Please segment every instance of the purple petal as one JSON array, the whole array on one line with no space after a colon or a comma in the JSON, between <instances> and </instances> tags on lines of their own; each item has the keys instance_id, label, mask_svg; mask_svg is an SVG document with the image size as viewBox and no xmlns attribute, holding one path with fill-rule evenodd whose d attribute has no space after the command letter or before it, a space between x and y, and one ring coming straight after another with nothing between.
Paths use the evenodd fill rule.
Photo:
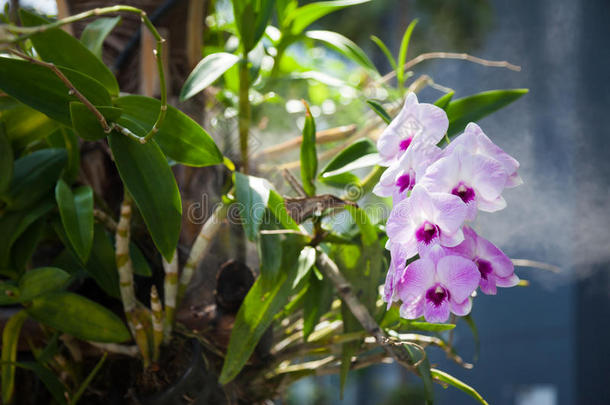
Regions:
<instances>
[{"instance_id":1,"label":"purple petal","mask_svg":"<svg viewBox=\"0 0 610 405\"><path fill-rule=\"evenodd\" d=\"M497 291L496 286L496 279L495 275L493 273L489 274L485 277L481 277L479 284L480 290L484 293L488 295L496 295Z\"/></svg>"},{"instance_id":2,"label":"purple petal","mask_svg":"<svg viewBox=\"0 0 610 405\"><path fill-rule=\"evenodd\" d=\"M507 204L504 198L501 195L494 200L490 200L480 199L477 202L478 209L485 212L496 212L501 210L505 208Z\"/></svg>"},{"instance_id":3,"label":"purple petal","mask_svg":"<svg viewBox=\"0 0 610 405\"><path fill-rule=\"evenodd\" d=\"M514 274L504 278L500 277L496 277L496 285L499 287L512 287L516 286L519 282L520 280L518 276Z\"/></svg>"},{"instance_id":4,"label":"purple petal","mask_svg":"<svg viewBox=\"0 0 610 405\"><path fill-rule=\"evenodd\" d=\"M450 313L449 300L445 299L438 306L433 302L426 299L424 306L424 315L427 322L436 323L443 323L447 321Z\"/></svg>"},{"instance_id":5,"label":"purple petal","mask_svg":"<svg viewBox=\"0 0 610 405\"><path fill-rule=\"evenodd\" d=\"M423 296L409 301L403 301L399 311L401 317L407 319L416 319L420 317L424 314L424 300Z\"/></svg>"},{"instance_id":6,"label":"purple petal","mask_svg":"<svg viewBox=\"0 0 610 405\"><path fill-rule=\"evenodd\" d=\"M476 266L472 261L459 256L452 255L443 257L438 261L437 268L437 274L438 278L443 285L448 288L452 298L458 302L463 302L478 286L480 278L479 272Z\"/></svg>"},{"instance_id":7,"label":"purple petal","mask_svg":"<svg viewBox=\"0 0 610 405\"><path fill-rule=\"evenodd\" d=\"M461 168L462 180L467 184L475 189L477 194L488 200L496 199L502 192L504 188L508 177L501 164L497 161L482 155L467 154L463 153L461 157Z\"/></svg>"},{"instance_id":8,"label":"purple petal","mask_svg":"<svg viewBox=\"0 0 610 405\"><path fill-rule=\"evenodd\" d=\"M453 300L450 300L450 306L451 312L452 312L456 315L461 316L465 316L469 314L471 310L472 306L472 301L469 297L467 299L460 303L457 302Z\"/></svg>"},{"instance_id":9,"label":"purple petal","mask_svg":"<svg viewBox=\"0 0 610 405\"><path fill-rule=\"evenodd\" d=\"M430 260L426 258L420 258L406 267L402 277L397 284L396 288L399 298L404 302L410 302L422 296L428 288L434 284L434 263Z\"/></svg>"},{"instance_id":10,"label":"purple petal","mask_svg":"<svg viewBox=\"0 0 610 405\"><path fill-rule=\"evenodd\" d=\"M457 232L460 228L465 220L467 208L459 197L446 193L430 193L436 209L434 217L431 222L435 223L441 228L442 232L448 236Z\"/></svg>"},{"instance_id":11,"label":"purple petal","mask_svg":"<svg viewBox=\"0 0 610 405\"><path fill-rule=\"evenodd\" d=\"M478 258L483 259L491 263L494 274L502 278L508 277L514 274L514 266L509 257L504 254L501 250L488 240L476 234L476 249L475 253Z\"/></svg>"}]
</instances>

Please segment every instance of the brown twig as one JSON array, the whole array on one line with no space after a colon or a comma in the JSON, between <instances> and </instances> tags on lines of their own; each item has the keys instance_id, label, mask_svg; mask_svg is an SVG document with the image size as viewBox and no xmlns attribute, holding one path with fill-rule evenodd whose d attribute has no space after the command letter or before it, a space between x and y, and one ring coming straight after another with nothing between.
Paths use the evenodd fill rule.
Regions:
<instances>
[{"instance_id":1,"label":"brown twig","mask_svg":"<svg viewBox=\"0 0 610 405\"><path fill-rule=\"evenodd\" d=\"M94 218L99 222L108 230L112 232L116 232L117 226L117 222L109 215L105 212L99 209L94 209L93 212Z\"/></svg>"},{"instance_id":2,"label":"brown twig","mask_svg":"<svg viewBox=\"0 0 610 405\"><path fill-rule=\"evenodd\" d=\"M520 71L521 67L510 63L507 61L493 61L477 57L464 53L438 52L430 52L421 54L405 63L404 66L404 70L406 71L416 65L424 61L432 59L444 59L465 60L474 63L489 67L497 67L504 68L515 71ZM394 70L380 78L380 83L385 83L396 76L396 71Z\"/></svg>"},{"instance_id":3,"label":"brown twig","mask_svg":"<svg viewBox=\"0 0 610 405\"><path fill-rule=\"evenodd\" d=\"M31 57L14 49L8 49L8 52L21 58L31 63L50 69L66 86L68 88L69 94L73 95L81 101L96 117L96 118L100 123L105 133L109 133L112 131L113 127L108 124L105 118L97 108L77 89L57 66L52 63L42 61Z\"/></svg>"}]
</instances>

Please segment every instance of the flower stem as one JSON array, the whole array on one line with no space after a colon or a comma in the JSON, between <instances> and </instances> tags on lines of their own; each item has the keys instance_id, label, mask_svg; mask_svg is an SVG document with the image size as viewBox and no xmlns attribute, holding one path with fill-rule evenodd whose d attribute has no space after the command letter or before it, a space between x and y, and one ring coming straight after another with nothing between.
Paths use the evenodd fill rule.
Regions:
<instances>
[{"instance_id":1,"label":"flower stem","mask_svg":"<svg viewBox=\"0 0 610 405\"><path fill-rule=\"evenodd\" d=\"M248 139L251 116L249 97L249 82L248 59L247 51L246 53L245 51L239 65L239 134L240 152L242 164L242 170L244 173L248 173L249 167L248 144Z\"/></svg>"}]
</instances>

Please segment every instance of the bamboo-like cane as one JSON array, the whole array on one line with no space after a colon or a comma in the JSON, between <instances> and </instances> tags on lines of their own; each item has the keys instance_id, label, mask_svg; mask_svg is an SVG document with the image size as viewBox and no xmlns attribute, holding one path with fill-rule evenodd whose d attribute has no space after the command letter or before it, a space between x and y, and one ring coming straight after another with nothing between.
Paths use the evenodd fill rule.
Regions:
<instances>
[{"instance_id":1,"label":"bamboo-like cane","mask_svg":"<svg viewBox=\"0 0 610 405\"><path fill-rule=\"evenodd\" d=\"M165 305L164 330L164 341L166 344L170 341L173 328L175 314L178 286L178 253L176 250L170 263L163 259L163 265L165 273L164 286L164 301Z\"/></svg>"},{"instance_id":2,"label":"bamboo-like cane","mask_svg":"<svg viewBox=\"0 0 610 405\"><path fill-rule=\"evenodd\" d=\"M220 228L223 220L227 216L228 204L221 204L214 210L212 214L204 224L193 245L187 261L180 276L178 288L177 300L176 304L180 303L193 276L195 270L198 266L209 248L212 239Z\"/></svg>"},{"instance_id":3,"label":"bamboo-like cane","mask_svg":"<svg viewBox=\"0 0 610 405\"><path fill-rule=\"evenodd\" d=\"M160 352L160 347L163 341L164 334L163 315L163 310L161 302L155 284L151 288L151 302L152 316L153 338L153 361L156 362L159 360Z\"/></svg>"},{"instance_id":4,"label":"bamboo-like cane","mask_svg":"<svg viewBox=\"0 0 610 405\"><path fill-rule=\"evenodd\" d=\"M117 268L119 273L120 293L124 311L128 325L134 337L142 355L145 366L149 366L150 360L148 341L145 330L136 315L136 302L133 275L133 266L129 255L130 225L132 210L132 201L130 196L125 188L120 217L115 236L115 257Z\"/></svg>"}]
</instances>

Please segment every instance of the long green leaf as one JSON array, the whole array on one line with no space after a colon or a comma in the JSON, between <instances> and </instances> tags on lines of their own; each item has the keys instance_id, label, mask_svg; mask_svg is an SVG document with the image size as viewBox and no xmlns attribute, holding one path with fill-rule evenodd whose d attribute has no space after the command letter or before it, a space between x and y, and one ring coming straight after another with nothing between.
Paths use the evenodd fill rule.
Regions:
<instances>
[{"instance_id":1,"label":"long green leaf","mask_svg":"<svg viewBox=\"0 0 610 405\"><path fill-rule=\"evenodd\" d=\"M386 124L390 123L392 119L385 109L383 107L381 104L374 100L370 99L366 101L373 110Z\"/></svg>"},{"instance_id":2,"label":"long green leaf","mask_svg":"<svg viewBox=\"0 0 610 405\"><path fill-rule=\"evenodd\" d=\"M130 339L130 333L120 318L101 305L74 293L58 291L45 294L34 298L26 310L31 317L44 324L74 336L80 339L99 342L123 342Z\"/></svg>"},{"instance_id":3,"label":"long green leaf","mask_svg":"<svg viewBox=\"0 0 610 405\"><path fill-rule=\"evenodd\" d=\"M496 90L479 93L474 95L451 101L446 109L449 120L448 136L451 137L464 130L464 129L469 122L475 122L515 101L527 93L528 89L511 89L507 90Z\"/></svg>"},{"instance_id":4,"label":"long green leaf","mask_svg":"<svg viewBox=\"0 0 610 405\"><path fill-rule=\"evenodd\" d=\"M71 120L69 108L69 102L78 101L76 96L70 94L65 84L49 69L26 61L4 57L0 57L0 89L21 102L41 112L67 126L71 126ZM111 106L111 100L108 91L97 81L75 70L63 67L59 68L69 80L94 106Z\"/></svg>"},{"instance_id":5,"label":"long green leaf","mask_svg":"<svg viewBox=\"0 0 610 405\"><path fill-rule=\"evenodd\" d=\"M303 338L306 341L318 323L321 316L329 310L331 306L333 297L333 285L327 279L319 280L314 273L311 273L309 277L309 286L305 294L303 305Z\"/></svg>"},{"instance_id":6,"label":"long green leaf","mask_svg":"<svg viewBox=\"0 0 610 405\"><path fill-rule=\"evenodd\" d=\"M316 256L316 252L314 248L310 246L305 246L299 254L297 261L297 272L291 288L296 288L299 283L307 276L309 272L313 267L315 262Z\"/></svg>"},{"instance_id":7,"label":"long green leaf","mask_svg":"<svg viewBox=\"0 0 610 405\"><path fill-rule=\"evenodd\" d=\"M350 6L366 3L371 0L335 0L333 1L322 1L311 3L295 9L286 16L285 20L285 24L291 26L291 35L298 35L311 24L326 15L344 8Z\"/></svg>"},{"instance_id":8,"label":"long green leaf","mask_svg":"<svg viewBox=\"0 0 610 405\"><path fill-rule=\"evenodd\" d=\"M240 215L247 237L251 240L255 240L257 236L267 207L272 186L266 179L245 175L236 171L234 174L235 178L234 182L236 191L235 193L237 201L240 205Z\"/></svg>"},{"instance_id":9,"label":"long green leaf","mask_svg":"<svg viewBox=\"0 0 610 405\"><path fill-rule=\"evenodd\" d=\"M378 71L373 63L359 46L349 39L338 33L332 31L318 30L311 30L304 33L308 37L320 41L328 45L349 59L355 62L366 69L374 75L379 75Z\"/></svg>"},{"instance_id":10,"label":"long green leaf","mask_svg":"<svg viewBox=\"0 0 610 405\"><path fill-rule=\"evenodd\" d=\"M275 190L270 190L270 193L268 201L268 206L271 212L276 219L279 223L284 229L299 230L299 226L289 214L286 208L284 200L282 196L278 194Z\"/></svg>"},{"instance_id":11,"label":"long green leaf","mask_svg":"<svg viewBox=\"0 0 610 405\"><path fill-rule=\"evenodd\" d=\"M30 259L34 253L36 251L41 240L46 227L46 224L44 220L38 220L28 227L19 237L15 242L11 250L11 258L12 268L14 269L20 274L24 272Z\"/></svg>"},{"instance_id":12,"label":"long green leaf","mask_svg":"<svg viewBox=\"0 0 610 405\"><path fill-rule=\"evenodd\" d=\"M94 232L93 203L93 191L91 187L87 186L83 186L78 188L73 191L61 178L57 183L55 190L55 194L62 223L68 238L72 246L79 257L83 262L87 262L92 247Z\"/></svg>"},{"instance_id":13,"label":"long green leaf","mask_svg":"<svg viewBox=\"0 0 610 405\"><path fill-rule=\"evenodd\" d=\"M61 177L64 180L69 183L75 182L79 175L80 171L80 145L78 137L72 129L64 126L60 126L46 138L47 144L52 148L56 148L65 149L68 155L68 160Z\"/></svg>"},{"instance_id":14,"label":"long green leaf","mask_svg":"<svg viewBox=\"0 0 610 405\"><path fill-rule=\"evenodd\" d=\"M141 144L129 139L122 135L113 133L109 137L110 146L121 178L135 202L157 248L168 261L172 258L177 245L181 226L182 208L180 194L173 174L163 153L154 140Z\"/></svg>"},{"instance_id":15,"label":"long green leaf","mask_svg":"<svg viewBox=\"0 0 610 405\"><path fill-rule=\"evenodd\" d=\"M72 123L73 128L80 137L86 140L93 141L105 138L108 134L103 129L97 117L81 102L71 102L69 106ZM115 122L121 115L121 111L119 108L104 106L97 106L98 111L105 117L108 123Z\"/></svg>"},{"instance_id":16,"label":"long green leaf","mask_svg":"<svg viewBox=\"0 0 610 405\"><path fill-rule=\"evenodd\" d=\"M19 337L23 323L27 318L27 313L24 311L20 311L9 318L4 327L2 338L2 347L1 358L2 362L1 369L1 374L2 402L6 404L10 403L14 390L15 365L13 364L16 360L17 356L17 350Z\"/></svg>"},{"instance_id":17,"label":"long green leaf","mask_svg":"<svg viewBox=\"0 0 610 405\"><path fill-rule=\"evenodd\" d=\"M385 44L381 39L374 35L373 34L370 38L380 49L384 54L390 65L393 70L396 71L397 69L397 63L391 52Z\"/></svg>"},{"instance_id":18,"label":"long green leaf","mask_svg":"<svg viewBox=\"0 0 610 405\"><path fill-rule=\"evenodd\" d=\"M51 199L46 199L25 210L14 212L5 213L0 219L0 269L7 268L10 262L9 257L10 250L17 238L33 223L52 209L55 204Z\"/></svg>"},{"instance_id":19,"label":"long green leaf","mask_svg":"<svg viewBox=\"0 0 610 405\"><path fill-rule=\"evenodd\" d=\"M101 60L102 58L102 47L105 39L120 21L122 17L116 16L118 17L100 18L88 24L84 29L81 35L80 40L82 44Z\"/></svg>"},{"instance_id":20,"label":"long green leaf","mask_svg":"<svg viewBox=\"0 0 610 405\"><path fill-rule=\"evenodd\" d=\"M315 195L315 184L314 182L316 177L318 164L316 148L316 128L314 119L309 109L309 107L305 102L306 112L305 121L302 136L302 141L300 150L301 172L301 177L304 189L307 195L311 196Z\"/></svg>"},{"instance_id":21,"label":"long green leaf","mask_svg":"<svg viewBox=\"0 0 610 405\"><path fill-rule=\"evenodd\" d=\"M61 289L65 287L70 277L68 273L61 269L54 267L41 267L27 272L22 276L19 282L19 289L20 291L19 302L25 303L45 293Z\"/></svg>"},{"instance_id":22,"label":"long green leaf","mask_svg":"<svg viewBox=\"0 0 610 405\"><path fill-rule=\"evenodd\" d=\"M71 399L70 405L76 405L84 393L87 388L91 383L103 365L107 357L108 353L106 351L93 369L80 386Z\"/></svg>"},{"instance_id":23,"label":"long green leaf","mask_svg":"<svg viewBox=\"0 0 610 405\"><path fill-rule=\"evenodd\" d=\"M432 377L442 382L446 383L455 387L466 393L471 396L484 405L489 405L483 398L476 390L455 377L443 371L433 368L430 369Z\"/></svg>"},{"instance_id":24,"label":"long green leaf","mask_svg":"<svg viewBox=\"0 0 610 405\"><path fill-rule=\"evenodd\" d=\"M5 195L8 210L19 210L27 208L38 201L44 196L49 193L59 176L67 160L66 149L58 149L50 148L37 151L23 157L15 161L13 177L9 188Z\"/></svg>"},{"instance_id":25,"label":"long green leaf","mask_svg":"<svg viewBox=\"0 0 610 405\"><path fill-rule=\"evenodd\" d=\"M271 15L275 1L273 0L232 0L235 22L242 45L246 53L253 49L262 37L264 33Z\"/></svg>"},{"instance_id":26,"label":"long green leaf","mask_svg":"<svg viewBox=\"0 0 610 405\"><path fill-rule=\"evenodd\" d=\"M412 32L414 28L418 21L419 20L415 19L409 25L405 31L401 43L399 53L398 61L398 65L396 73L398 82L401 87L404 83L405 78L404 77L404 67L408 50L408 48Z\"/></svg>"},{"instance_id":27,"label":"long green leaf","mask_svg":"<svg viewBox=\"0 0 610 405\"><path fill-rule=\"evenodd\" d=\"M14 161L13 158L13 151L10 143L5 132L2 124L0 124L0 173L2 173L2 176L0 176L0 194L6 191L9 185L12 178Z\"/></svg>"},{"instance_id":28,"label":"long green leaf","mask_svg":"<svg viewBox=\"0 0 610 405\"><path fill-rule=\"evenodd\" d=\"M248 360L260 339L272 322L276 313L280 311L288 301L292 291L291 285L296 273L296 260L299 251L303 245L291 242L296 238L289 238L282 246L282 264L284 269L274 284L264 283L260 277L250 289L236 316L225 359L219 379L220 384L226 384L236 377Z\"/></svg>"},{"instance_id":29,"label":"long green leaf","mask_svg":"<svg viewBox=\"0 0 610 405\"><path fill-rule=\"evenodd\" d=\"M14 150L18 151L25 148L29 145L43 139L56 130L59 124L44 114L23 104L19 103L13 108L2 112L2 120L5 132Z\"/></svg>"},{"instance_id":30,"label":"long green leaf","mask_svg":"<svg viewBox=\"0 0 610 405\"><path fill-rule=\"evenodd\" d=\"M189 75L182 88L180 95L180 100L183 101L192 97L202 91L210 85L226 72L230 68L238 62L239 57L230 53L218 52L208 55L200 61Z\"/></svg>"},{"instance_id":31,"label":"long green leaf","mask_svg":"<svg viewBox=\"0 0 610 405\"><path fill-rule=\"evenodd\" d=\"M33 362L18 362L14 364L18 367L34 372L39 379L40 379L54 399L58 404L62 405L66 404L65 394L68 390L59 379L57 375L47 368L39 363L31 361Z\"/></svg>"},{"instance_id":32,"label":"long green leaf","mask_svg":"<svg viewBox=\"0 0 610 405\"><path fill-rule=\"evenodd\" d=\"M360 182L359 178L348 172L357 168L365 167L373 165L378 161L377 149L374 143L367 138L356 141L340 152L322 169L319 176L319 180L326 184L339 187L349 184L353 184L358 185Z\"/></svg>"},{"instance_id":33,"label":"long green leaf","mask_svg":"<svg viewBox=\"0 0 610 405\"><path fill-rule=\"evenodd\" d=\"M454 95L454 91L451 91L442 96L434 102L434 106L435 105L445 110L448 106L452 99Z\"/></svg>"},{"instance_id":34,"label":"long green leaf","mask_svg":"<svg viewBox=\"0 0 610 405\"><path fill-rule=\"evenodd\" d=\"M30 38L38 54L44 60L53 64L77 70L90 77L100 82L108 91L112 95L116 96L119 92L119 87L116 79L108 67L105 66L101 60L77 39L59 28L55 28L32 35ZM49 21L22 8L20 11L21 20L24 26L36 26L48 24Z\"/></svg>"},{"instance_id":35,"label":"long green leaf","mask_svg":"<svg viewBox=\"0 0 610 405\"><path fill-rule=\"evenodd\" d=\"M223 163L223 156L211 136L197 123L176 108L169 106L163 124L155 135L154 139L166 156L182 164L199 167L219 164ZM132 127L133 132L143 137L146 131L150 130L154 124L161 105L159 100L152 98L140 96L125 96L117 99L114 104L122 110L122 118L127 118L132 122L137 123L139 127Z\"/></svg>"}]
</instances>

